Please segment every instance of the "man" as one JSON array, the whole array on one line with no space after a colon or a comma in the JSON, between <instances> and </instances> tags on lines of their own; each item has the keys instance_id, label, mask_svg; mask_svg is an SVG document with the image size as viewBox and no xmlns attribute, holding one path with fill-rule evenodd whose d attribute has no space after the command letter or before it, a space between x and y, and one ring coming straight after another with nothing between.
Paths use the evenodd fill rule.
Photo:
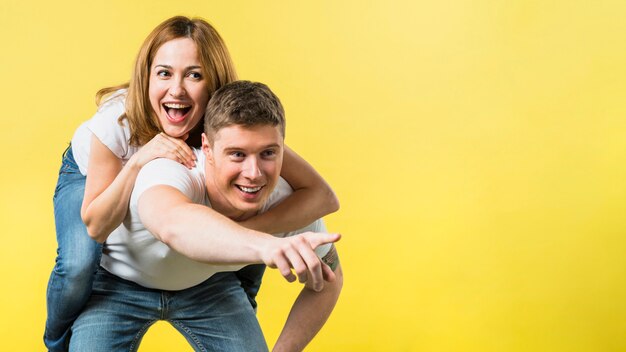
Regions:
<instances>
[{"instance_id":1,"label":"man","mask_svg":"<svg viewBox=\"0 0 626 352\"><path fill-rule=\"evenodd\" d=\"M268 209L279 202L292 191L279 176L282 163L285 124L283 109L277 97L264 84L239 81L227 85L215 92L208 106L202 149L198 156L198 167L192 170L170 160L158 159L146 165L138 176L130 202L129 214L123 225L109 237L91 299L72 329L71 351L119 351L135 350L148 327L157 320L166 320L182 333L196 350L241 351L266 351L267 347L253 310L237 276L228 270L236 270L249 263L263 263L276 268L290 281L296 280L291 268L305 286L294 304L275 347L276 351L301 351L323 325L337 301L342 286L342 272L333 243L339 239L338 235L327 234L320 219L293 237L279 238L239 227L233 221L242 221Z\"/></svg>"}]
</instances>

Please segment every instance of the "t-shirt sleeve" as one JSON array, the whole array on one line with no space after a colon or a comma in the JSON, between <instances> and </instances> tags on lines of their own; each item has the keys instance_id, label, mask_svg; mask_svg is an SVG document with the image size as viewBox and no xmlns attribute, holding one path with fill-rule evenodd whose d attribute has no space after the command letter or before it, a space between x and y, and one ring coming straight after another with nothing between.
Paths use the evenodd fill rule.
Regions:
<instances>
[{"instance_id":1,"label":"t-shirt sleeve","mask_svg":"<svg viewBox=\"0 0 626 352\"><path fill-rule=\"evenodd\" d=\"M142 167L136 179L130 202L132 207L137 205L138 200L143 193L150 188L159 185L165 185L173 187L182 193L195 203L202 203L205 195L204 188L203 179L197 167L190 170L181 164L170 159L160 158L151 161Z\"/></svg>"},{"instance_id":2,"label":"t-shirt sleeve","mask_svg":"<svg viewBox=\"0 0 626 352\"><path fill-rule=\"evenodd\" d=\"M89 122L88 127L90 131L120 159L125 159L128 153L129 145L130 132L127 126L127 122L123 121L123 126L118 121L119 117L125 112L125 94L117 93L117 94L101 105L96 113Z\"/></svg>"}]
</instances>

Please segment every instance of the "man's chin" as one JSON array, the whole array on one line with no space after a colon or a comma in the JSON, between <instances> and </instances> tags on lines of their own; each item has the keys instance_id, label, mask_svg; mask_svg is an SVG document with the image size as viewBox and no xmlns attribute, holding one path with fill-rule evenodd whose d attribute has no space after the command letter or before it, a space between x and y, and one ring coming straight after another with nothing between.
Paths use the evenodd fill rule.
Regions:
<instances>
[{"instance_id":1,"label":"man's chin","mask_svg":"<svg viewBox=\"0 0 626 352\"><path fill-rule=\"evenodd\" d=\"M237 210L243 212L247 213L254 212L258 212L262 207L266 200L265 198L259 198L254 200L244 199L240 198L242 197L237 197L236 201L231 203L235 206Z\"/></svg>"},{"instance_id":2,"label":"man's chin","mask_svg":"<svg viewBox=\"0 0 626 352\"><path fill-rule=\"evenodd\" d=\"M241 202L238 207L240 211L247 212L258 212L262 207L263 203L253 202L255 203L245 202Z\"/></svg>"}]
</instances>

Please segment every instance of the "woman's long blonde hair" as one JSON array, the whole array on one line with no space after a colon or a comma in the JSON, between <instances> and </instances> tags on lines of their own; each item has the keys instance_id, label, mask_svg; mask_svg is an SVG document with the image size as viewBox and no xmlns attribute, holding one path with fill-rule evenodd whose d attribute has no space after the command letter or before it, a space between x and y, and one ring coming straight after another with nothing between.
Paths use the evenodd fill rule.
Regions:
<instances>
[{"instance_id":1,"label":"woman's long blonde hair","mask_svg":"<svg viewBox=\"0 0 626 352\"><path fill-rule=\"evenodd\" d=\"M204 71L203 73L206 78L210 96L219 88L227 83L237 80L236 72L230 56L224 42L216 30L203 19L177 16L164 21L153 30L145 40L138 53L133 73L129 82L118 86L103 88L96 93L96 102L99 106L104 98L118 90L124 88L128 88L125 107L125 113L117 120L122 125L124 118L128 121L130 132L130 145L142 146L151 140L154 136L163 131L162 127L151 105L149 95L149 79L152 62L159 48L166 42L180 38L191 38L198 49L198 55ZM203 126L201 121L198 126Z\"/></svg>"}]
</instances>

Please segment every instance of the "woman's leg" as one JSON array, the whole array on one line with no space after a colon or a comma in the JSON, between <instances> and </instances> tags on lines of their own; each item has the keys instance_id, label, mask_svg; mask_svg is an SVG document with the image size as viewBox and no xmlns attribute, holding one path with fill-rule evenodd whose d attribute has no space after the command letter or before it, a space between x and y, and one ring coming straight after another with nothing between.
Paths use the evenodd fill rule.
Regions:
<instances>
[{"instance_id":1,"label":"woman's leg","mask_svg":"<svg viewBox=\"0 0 626 352\"><path fill-rule=\"evenodd\" d=\"M159 319L167 307L163 305L163 291L145 288L132 282L117 277L100 268L96 274L92 295L80 315L73 324L69 351L110 352L124 352L137 351L139 344L148 328Z\"/></svg>"},{"instance_id":2,"label":"woman's leg","mask_svg":"<svg viewBox=\"0 0 626 352\"><path fill-rule=\"evenodd\" d=\"M64 153L63 160L53 200L57 239L58 245L56 263L49 280L47 292L47 317L44 341L49 351L66 351L70 332L70 327L83 308L90 295L94 278L94 274L99 265L102 247L88 236L86 228L81 218L80 211L84 194L85 178L79 171L72 154L71 147Z\"/></svg>"}]
</instances>

